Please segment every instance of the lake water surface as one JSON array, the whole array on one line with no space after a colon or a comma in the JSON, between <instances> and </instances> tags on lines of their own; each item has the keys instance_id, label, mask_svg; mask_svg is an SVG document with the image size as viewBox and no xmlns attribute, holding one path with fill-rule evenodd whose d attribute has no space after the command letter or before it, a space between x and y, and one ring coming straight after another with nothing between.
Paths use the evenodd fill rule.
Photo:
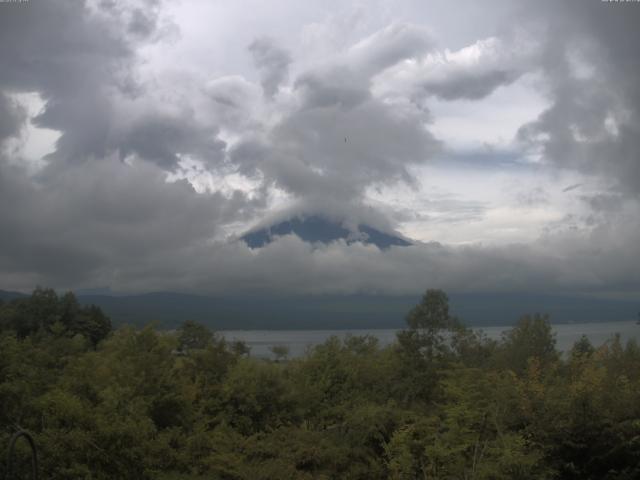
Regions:
<instances>
[{"instance_id":1,"label":"lake water surface","mask_svg":"<svg viewBox=\"0 0 640 480\"><path fill-rule=\"evenodd\" d=\"M309 348L322 343L332 336L343 338L348 335L360 336L365 335L371 335L377 338L382 346L389 345L395 341L397 329L359 329L357 330L231 330L218 332L230 341L237 340L245 342L251 349L251 356L258 357L273 357L270 348L277 345L287 346L290 351L290 357L302 356ZM623 343L632 338L640 339L640 326L633 321L613 322L574 324L554 324L553 329L556 335L557 349L564 352L570 348L584 333L596 347L612 338L616 333L620 334ZM492 326L480 328L489 338L499 339L502 332L511 328L506 326Z\"/></svg>"}]
</instances>

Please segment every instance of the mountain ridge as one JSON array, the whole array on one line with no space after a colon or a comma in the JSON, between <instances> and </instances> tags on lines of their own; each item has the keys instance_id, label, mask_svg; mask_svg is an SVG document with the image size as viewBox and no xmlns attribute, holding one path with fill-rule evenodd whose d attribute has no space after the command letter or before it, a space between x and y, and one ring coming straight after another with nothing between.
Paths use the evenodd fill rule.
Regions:
<instances>
[{"instance_id":1,"label":"mountain ridge","mask_svg":"<svg viewBox=\"0 0 640 480\"><path fill-rule=\"evenodd\" d=\"M153 292L146 294L116 297L102 296L78 296L81 303L98 305L117 323L145 324L154 321L167 328L174 328L185 320L196 320L218 330L252 329L297 330L404 328L406 313L420 301L421 294L400 296L359 294L347 295L315 295L281 296L256 295L240 296L212 296L165 292ZM523 314L550 313L552 323L581 323L635 320L639 303L628 300L616 300L545 294L453 293L449 295L452 314L471 327L514 325Z\"/></svg>"},{"instance_id":2,"label":"mountain ridge","mask_svg":"<svg viewBox=\"0 0 640 480\"><path fill-rule=\"evenodd\" d=\"M140 294L76 295L82 305L98 305L117 325L126 324L141 326L156 322L161 328L175 328L186 320L194 320L205 324L216 330L256 329L261 330L299 330L405 328L405 315L420 301L421 294L399 296L364 294L340 295L301 295L295 296L259 295L238 295L216 296L175 292L149 292ZM518 293L450 293L451 314L460 318L464 324L473 327L512 325L524 314L550 313L552 323L582 323L636 320L639 301L606 299L565 295ZM0 299L8 301L29 296L23 293L0 290Z\"/></svg>"}]
</instances>

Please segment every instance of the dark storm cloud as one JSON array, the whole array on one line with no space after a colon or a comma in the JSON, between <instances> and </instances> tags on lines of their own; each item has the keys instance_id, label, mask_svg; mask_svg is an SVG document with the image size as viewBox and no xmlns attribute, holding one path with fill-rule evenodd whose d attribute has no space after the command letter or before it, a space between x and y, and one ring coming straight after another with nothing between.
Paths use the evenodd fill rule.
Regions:
<instances>
[{"instance_id":1,"label":"dark storm cloud","mask_svg":"<svg viewBox=\"0 0 640 480\"><path fill-rule=\"evenodd\" d=\"M186 180L167 184L164 174L153 165L140 163L132 167L124 166L116 159L85 163L60 173L54 178L47 178L45 183L36 183L20 168L0 164L0 217L3 223L3 234L0 238L0 266L4 281L20 273L31 273L45 284L72 285L87 282L98 276L116 285L122 270L130 269L135 264L142 272L145 266L163 257L169 257L183 250L189 250L214 237L218 223L228 217L228 200L218 194L197 194Z\"/></svg>"},{"instance_id":2,"label":"dark storm cloud","mask_svg":"<svg viewBox=\"0 0 640 480\"><path fill-rule=\"evenodd\" d=\"M13 101L1 92L0 93L0 142L2 142L5 138L17 135L20 131L26 119L26 113L20 105Z\"/></svg>"},{"instance_id":3,"label":"dark storm cloud","mask_svg":"<svg viewBox=\"0 0 640 480\"><path fill-rule=\"evenodd\" d=\"M141 82L136 71L139 60L137 50L144 43L159 41L161 27L160 2L153 0L134 0L126 2L103 1L96 3L81 1L60 0L55 2L33 1L26 5L4 5L0 22L0 89L11 92L38 92L45 102L44 111L33 120L35 125L61 132L54 152L49 155L50 169L65 168L64 164L78 164L93 158L101 158L118 151L124 156L134 153L169 170L175 169L180 154L200 156L206 162L214 163L222 157L223 143L215 138L217 131L194 120L194 116L188 109L176 110L170 114L160 111L150 102L136 102L140 97L144 97L152 86Z\"/></svg>"},{"instance_id":4,"label":"dark storm cloud","mask_svg":"<svg viewBox=\"0 0 640 480\"><path fill-rule=\"evenodd\" d=\"M19 91L41 91L45 97L74 94L85 85L100 85L102 77L113 78L110 70L117 69L119 63L131 58L132 51L125 37L119 37L111 22L91 14L86 2L63 0L55 2L33 1L26 5L3 5L0 20L0 58L3 67L0 71L0 86Z\"/></svg>"},{"instance_id":5,"label":"dark storm cloud","mask_svg":"<svg viewBox=\"0 0 640 480\"><path fill-rule=\"evenodd\" d=\"M166 170L173 170L180 160L180 155L190 155L212 165L219 163L223 159L225 144L216 137L217 132L214 128L200 125L188 115L165 115L159 112L149 112L127 127L126 132L120 132L123 138L116 138L113 146L119 148L122 158L133 153L160 166Z\"/></svg>"},{"instance_id":6,"label":"dark storm cloud","mask_svg":"<svg viewBox=\"0 0 640 480\"><path fill-rule=\"evenodd\" d=\"M109 89L117 87L128 76L127 65L133 58L133 52L125 37L120 37L112 22L91 12L86 2L64 1L55 2L35 1L25 5L4 5L0 17L0 88L10 91L37 91L46 102L45 111L35 120L38 125L62 132L56 156L64 161L77 161L89 155L104 155L106 147L105 143L110 121Z\"/></svg>"},{"instance_id":7,"label":"dark storm cloud","mask_svg":"<svg viewBox=\"0 0 640 480\"><path fill-rule=\"evenodd\" d=\"M174 170L181 155L191 156L214 165L223 160L224 143L217 138L218 130L193 112L191 108L157 91L158 85L144 83L136 70L140 60L136 49L149 42L161 41L161 2L146 0L122 2L93 2L58 0L1 5L0 24L0 138L17 134L26 119L25 110L13 98L13 93L38 92L45 105L32 121L36 126L61 132L54 151L46 157L46 166L34 176L24 158L0 150L0 222L4 227L0 245L0 273L3 286L15 285L29 288L36 284L74 286L100 281L118 286L123 277L147 279L151 264L162 258L190 251L219 235L219 224L243 218L256 202L238 191L222 194L197 193L186 180L167 184L165 171ZM123 158L134 155L132 167L122 162Z\"/></svg>"},{"instance_id":8,"label":"dark storm cloud","mask_svg":"<svg viewBox=\"0 0 640 480\"><path fill-rule=\"evenodd\" d=\"M276 94L280 86L287 78L291 58L288 52L277 45L273 39L264 37L254 40L248 47L261 76L261 82L265 95L272 97Z\"/></svg>"},{"instance_id":9,"label":"dark storm cloud","mask_svg":"<svg viewBox=\"0 0 640 480\"><path fill-rule=\"evenodd\" d=\"M592 0L585 2L540 2L523 14L525 22L535 19L535 26L545 40L543 47L542 66L547 82L552 105L534 121L522 127L519 133L520 139L541 152L544 157L557 165L607 177L616 182L619 190L636 196L640 193L640 163L637 158L640 147L640 59L636 48L640 41L640 8L634 3L611 3Z\"/></svg>"},{"instance_id":10,"label":"dark storm cloud","mask_svg":"<svg viewBox=\"0 0 640 480\"><path fill-rule=\"evenodd\" d=\"M47 128L60 131L62 136L56 141L55 151L48 155L52 161L51 168L68 168L66 164L84 163L87 159L106 156L110 149L110 136L115 115L109 96L88 90L58 95L51 94L42 113L34 118L34 124L42 128Z\"/></svg>"}]
</instances>

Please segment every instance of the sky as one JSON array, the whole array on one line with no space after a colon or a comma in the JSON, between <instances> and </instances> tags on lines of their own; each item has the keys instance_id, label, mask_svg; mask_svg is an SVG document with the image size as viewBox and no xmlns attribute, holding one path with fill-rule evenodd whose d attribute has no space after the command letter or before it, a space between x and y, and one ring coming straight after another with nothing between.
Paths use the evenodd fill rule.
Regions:
<instances>
[{"instance_id":1,"label":"sky","mask_svg":"<svg viewBox=\"0 0 640 480\"><path fill-rule=\"evenodd\" d=\"M213 294L273 293L278 294L415 294L434 287L453 292L532 292L640 299L640 3L592 0L546 1L388 1L128 0L30 0L0 3L0 289L28 291L39 284L60 289L109 288L116 292L176 291ZM343 224L363 223L413 240L413 246L382 249L360 243L309 244L292 235L281 237L264 248L251 250L239 238L244 232L296 215L320 215Z\"/></svg>"}]
</instances>

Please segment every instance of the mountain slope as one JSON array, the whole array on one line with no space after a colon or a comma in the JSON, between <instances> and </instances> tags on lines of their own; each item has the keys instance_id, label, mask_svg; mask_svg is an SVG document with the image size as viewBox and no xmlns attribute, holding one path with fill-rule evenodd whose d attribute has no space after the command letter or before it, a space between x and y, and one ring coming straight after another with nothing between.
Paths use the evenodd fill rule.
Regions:
<instances>
[{"instance_id":1,"label":"mountain slope","mask_svg":"<svg viewBox=\"0 0 640 480\"><path fill-rule=\"evenodd\" d=\"M78 296L81 303L98 305L118 324L126 323L140 325L155 322L166 328L174 328L187 319L204 323L215 329L345 329L404 328L406 313L420 301L420 295L394 296L370 295L264 296L213 297L167 292L117 297L100 295ZM549 313L553 323L572 323L635 320L639 302L537 294L503 294L493 293L471 294L449 294L452 313L469 326L513 325L523 315L529 313Z\"/></svg>"},{"instance_id":2,"label":"mountain slope","mask_svg":"<svg viewBox=\"0 0 640 480\"><path fill-rule=\"evenodd\" d=\"M23 298L27 296L28 295L18 292L12 291L0 290L0 300L7 301L8 301L19 298Z\"/></svg>"},{"instance_id":3,"label":"mountain slope","mask_svg":"<svg viewBox=\"0 0 640 480\"><path fill-rule=\"evenodd\" d=\"M320 216L309 216L307 217L295 217L255 231L249 232L240 238L251 248L260 248L272 242L276 237L291 234L298 236L302 240L309 243L322 243L326 244L339 240L344 240L348 243L359 242L366 244L372 244L381 249L386 249L392 246L410 246L410 242L398 236L386 233L367 225L359 225L353 230L348 229L345 225L332 221Z\"/></svg>"},{"instance_id":4,"label":"mountain slope","mask_svg":"<svg viewBox=\"0 0 640 480\"><path fill-rule=\"evenodd\" d=\"M216 297L167 292L159 292L137 295L78 295L79 302L84 305L96 304L117 324L129 324L141 326L153 322L164 328L175 328L187 319L207 324L214 329L352 329L403 328L407 312L420 301L420 295L393 296L375 295L257 296L234 296ZM620 300L541 294L513 293L453 293L449 295L452 313L468 325L475 327L502 325L512 325L523 315L529 313L550 313L552 323L579 323L636 320L640 306L637 301ZM26 298L25 294L0 290L0 299L7 301L17 298Z\"/></svg>"}]
</instances>

